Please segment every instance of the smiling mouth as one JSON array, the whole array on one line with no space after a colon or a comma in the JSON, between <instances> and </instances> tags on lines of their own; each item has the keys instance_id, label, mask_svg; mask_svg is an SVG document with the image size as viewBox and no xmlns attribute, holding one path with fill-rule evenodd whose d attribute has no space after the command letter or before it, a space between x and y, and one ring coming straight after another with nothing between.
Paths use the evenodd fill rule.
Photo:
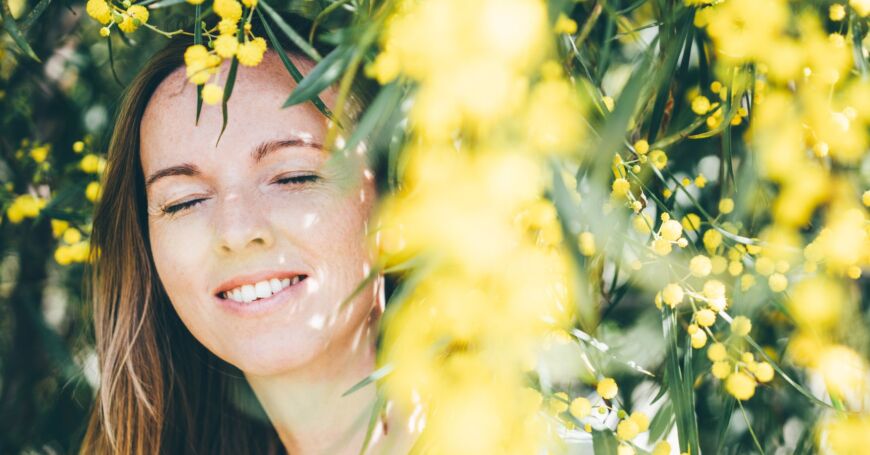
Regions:
<instances>
[{"instance_id":1,"label":"smiling mouth","mask_svg":"<svg viewBox=\"0 0 870 455\"><path fill-rule=\"evenodd\" d=\"M267 298L303 281L309 276L303 274L288 278L280 279L274 278L240 286L228 291L222 292L217 295L220 299L229 300L241 303L250 303Z\"/></svg>"}]
</instances>

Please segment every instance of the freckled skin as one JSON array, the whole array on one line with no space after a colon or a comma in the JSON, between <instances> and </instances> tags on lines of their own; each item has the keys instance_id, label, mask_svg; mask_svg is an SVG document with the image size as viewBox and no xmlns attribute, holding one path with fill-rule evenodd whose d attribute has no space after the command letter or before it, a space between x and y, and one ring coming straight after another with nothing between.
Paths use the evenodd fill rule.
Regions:
<instances>
[{"instance_id":1,"label":"freckled skin","mask_svg":"<svg viewBox=\"0 0 870 455\"><path fill-rule=\"evenodd\" d=\"M219 144L215 146L221 127L221 107L204 105L198 127L195 123L196 88L185 80L183 68L176 70L157 88L142 118L140 141L142 169L145 176L169 166L191 163L203 170L201 176L172 176L158 180L147 192L150 243L159 277L178 315L196 339L221 358L249 374L266 376L297 370L328 354L329 345L351 344L356 332L372 320L367 318L376 304L373 285L369 285L338 315L338 307L364 277L373 257L367 246L366 228L375 195L374 181L364 175L364 164L356 164L345 173L327 165L327 152L313 147L285 147L254 164L250 151L263 141L284 139L296 134L324 143L328 121L310 102L281 110L281 106L295 84L273 52L268 52L259 67L240 67L229 107L229 122ZM318 289L264 317L239 317L217 306L212 293L221 283L236 276L266 270L304 270ZM287 175L314 172L323 178L318 182L288 185L274 182ZM197 199L206 199L173 215L162 214L160 207ZM334 102L335 94L332 88L322 95L328 106Z\"/></svg>"}]
</instances>

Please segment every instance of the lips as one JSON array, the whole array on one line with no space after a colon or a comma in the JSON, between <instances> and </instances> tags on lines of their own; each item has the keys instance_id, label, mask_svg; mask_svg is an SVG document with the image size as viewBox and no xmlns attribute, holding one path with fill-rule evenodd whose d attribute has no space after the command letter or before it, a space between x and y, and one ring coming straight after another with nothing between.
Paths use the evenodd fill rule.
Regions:
<instances>
[{"instance_id":1,"label":"lips","mask_svg":"<svg viewBox=\"0 0 870 455\"><path fill-rule=\"evenodd\" d=\"M299 272L281 271L266 271L253 274L238 276L221 284L213 294L223 300L228 300L240 303L250 303L262 299L266 299L281 292L288 287L294 286L306 279L308 275Z\"/></svg>"}]
</instances>

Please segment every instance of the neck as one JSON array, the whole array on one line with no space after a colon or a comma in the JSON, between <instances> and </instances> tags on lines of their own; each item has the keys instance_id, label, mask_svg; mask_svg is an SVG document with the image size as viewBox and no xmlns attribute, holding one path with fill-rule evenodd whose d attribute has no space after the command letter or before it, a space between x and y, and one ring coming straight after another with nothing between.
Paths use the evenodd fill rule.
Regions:
<instances>
[{"instance_id":1,"label":"neck","mask_svg":"<svg viewBox=\"0 0 870 455\"><path fill-rule=\"evenodd\" d=\"M342 398L343 393L373 372L375 367L377 324L380 311L376 305L367 321L358 330L364 331L356 350L352 348L356 333L351 333L346 339L336 340L314 360L303 366L277 375L264 376L246 375L247 379L277 431L288 453L293 454L359 454L364 440L372 410L376 399L376 389L372 386L364 387Z\"/></svg>"}]
</instances>

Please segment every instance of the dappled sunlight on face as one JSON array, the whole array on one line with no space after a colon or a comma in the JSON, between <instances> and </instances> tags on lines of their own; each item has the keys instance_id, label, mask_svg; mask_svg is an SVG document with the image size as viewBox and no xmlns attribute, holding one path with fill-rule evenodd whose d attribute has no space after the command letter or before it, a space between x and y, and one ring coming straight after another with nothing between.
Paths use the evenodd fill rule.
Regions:
<instances>
[{"instance_id":1,"label":"dappled sunlight on face","mask_svg":"<svg viewBox=\"0 0 870 455\"><path fill-rule=\"evenodd\" d=\"M280 105L295 84L271 53L259 67L241 69L229 107L229 122L218 143L222 121L220 107L204 107L197 127L195 123L196 89L185 82L183 70L176 71L158 87L143 116L140 139L142 172L146 180L150 245L158 273L176 312L193 335L212 352L247 373L261 376L296 369L317 358L333 343L345 343L358 350L360 334L367 331L371 311L378 308L374 280L352 298L348 299L372 269L373 254L368 247L368 220L375 197L374 176L360 155L351 152L350 159L332 160L323 148L329 123L310 103L281 110ZM334 94L327 90L323 98L330 103Z\"/></svg>"}]
</instances>

